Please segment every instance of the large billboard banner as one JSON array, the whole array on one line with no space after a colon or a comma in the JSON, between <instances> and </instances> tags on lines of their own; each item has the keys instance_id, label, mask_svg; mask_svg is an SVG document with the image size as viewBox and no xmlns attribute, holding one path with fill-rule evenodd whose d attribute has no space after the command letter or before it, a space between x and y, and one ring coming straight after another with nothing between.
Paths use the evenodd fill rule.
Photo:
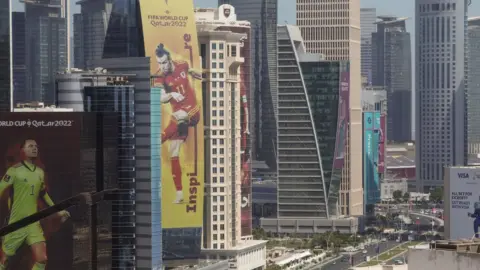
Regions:
<instances>
[{"instance_id":1,"label":"large billboard banner","mask_svg":"<svg viewBox=\"0 0 480 270\"><path fill-rule=\"evenodd\" d=\"M364 115L364 152L364 170L363 168L364 174L363 180L364 184L364 197L365 205L371 204L373 195L372 193L373 171L373 158L372 160L373 154L372 148L373 142L373 125L374 127L373 118L373 112L365 112Z\"/></svg>"},{"instance_id":2,"label":"large billboard banner","mask_svg":"<svg viewBox=\"0 0 480 270\"><path fill-rule=\"evenodd\" d=\"M349 103L350 81L350 76L349 63L345 63L346 67L340 68L340 90L338 111L337 130L336 136L335 157L333 167L335 169L339 169L343 168L347 139L346 137L348 133L349 119Z\"/></svg>"},{"instance_id":3,"label":"large billboard banner","mask_svg":"<svg viewBox=\"0 0 480 270\"><path fill-rule=\"evenodd\" d=\"M161 165L162 180L161 195L163 256L165 260L191 258L196 258L200 254L203 219L204 165L204 142L202 106L201 67L197 37L193 3L191 0L162 1L156 0L140 0L140 7L146 57L151 59L152 90L160 91L161 113Z\"/></svg>"},{"instance_id":4,"label":"large billboard banner","mask_svg":"<svg viewBox=\"0 0 480 270\"><path fill-rule=\"evenodd\" d=\"M461 239L471 239L480 229L480 167L452 167L447 170L445 182L445 229L448 239L456 240ZM480 239L480 233L476 236Z\"/></svg>"},{"instance_id":5,"label":"large billboard banner","mask_svg":"<svg viewBox=\"0 0 480 270\"><path fill-rule=\"evenodd\" d=\"M82 129L96 131L94 122L95 118L77 113L43 113L39 112L29 113L0 113L0 156L2 160L0 164L0 213L1 227L13 223L81 192L94 191L96 183L95 175L87 172L95 172L95 148L96 138L90 134L84 135ZM0 257L0 269L24 270L37 269L89 269L91 251L85 248L90 240L90 225L86 221L91 217L79 207L62 211L47 218L10 233L2 239ZM82 250L75 249L75 238L85 242ZM1 262L8 257L7 268L2 268Z\"/></svg>"}]
</instances>

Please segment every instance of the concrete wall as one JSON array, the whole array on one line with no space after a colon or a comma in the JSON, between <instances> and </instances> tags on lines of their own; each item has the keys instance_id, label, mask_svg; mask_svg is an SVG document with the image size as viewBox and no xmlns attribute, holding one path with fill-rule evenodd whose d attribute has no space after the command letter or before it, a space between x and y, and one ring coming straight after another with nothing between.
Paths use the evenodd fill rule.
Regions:
<instances>
[{"instance_id":1,"label":"concrete wall","mask_svg":"<svg viewBox=\"0 0 480 270\"><path fill-rule=\"evenodd\" d=\"M410 249L408 256L408 270L480 270L480 254L466 253L458 253L453 251L422 249L424 250L416 249Z\"/></svg>"}]
</instances>

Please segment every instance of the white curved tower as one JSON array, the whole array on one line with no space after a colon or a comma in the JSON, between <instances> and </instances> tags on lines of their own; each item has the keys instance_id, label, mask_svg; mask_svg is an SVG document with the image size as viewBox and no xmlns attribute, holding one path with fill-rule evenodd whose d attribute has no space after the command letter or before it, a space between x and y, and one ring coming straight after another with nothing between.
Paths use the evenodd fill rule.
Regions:
<instances>
[{"instance_id":1,"label":"white curved tower","mask_svg":"<svg viewBox=\"0 0 480 270\"><path fill-rule=\"evenodd\" d=\"M416 0L415 5L416 13L415 17L416 21L416 57L415 62L416 74L416 162L417 190L422 191L443 185L444 173L444 167L452 165L464 165L466 161L465 153L466 125L467 127L466 110L467 74L468 68L466 63L467 13L469 0Z\"/></svg>"}]
</instances>

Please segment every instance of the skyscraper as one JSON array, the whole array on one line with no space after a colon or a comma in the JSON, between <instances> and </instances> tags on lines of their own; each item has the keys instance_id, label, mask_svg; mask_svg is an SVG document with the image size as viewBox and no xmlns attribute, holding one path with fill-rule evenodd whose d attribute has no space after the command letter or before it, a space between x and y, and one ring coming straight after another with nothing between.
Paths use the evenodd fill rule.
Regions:
<instances>
[{"instance_id":1,"label":"skyscraper","mask_svg":"<svg viewBox=\"0 0 480 270\"><path fill-rule=\"evenodd\" d=\"M251 115L251 136L253 146L252 153L254 160L264 160L273 172L277 170L277 128L278 112L277 105L278 101L277 84L277 11L278 0L219 0L217 4L229 4L235 7L238 19L251 22L252 35L252 39L250 40L251 52L253 60L253 73L252 102L254 105Z\"/></svg>"},{"instance_id":2,"label":"skyscraper","mask_svg":"<svg viewBox=\"0 0 480 270\"><path fill-rule=\"evenodd\" d=\"M371 85L372 73L372 33L376 31L377 28L375 23L376 19L376 8L361 8L361 20L360 18L361 26L361 73L362 77L367 79L367 83Z\"/></svg>"},{"instance_id":3,"label":"skyscraper","mask_svg":"<svg viewBox=\"0 0 480 270\"><path fill-rule=\"evenodd\" d=\"M286 233L292 231L300 233L323 232L335 228L341 231L351 232L357 229L355 218L343 219L337 218L337 208L346 148L346 136L348 121L348 61L325 61L323 55L307 53L298 27L287 25L278 27L279 119L279 165L277 187L277 217L262 218L260 222L264 230L275 233Z\"/></svg>"},{"instance_id":4,"label":"skyscraper","mask_svg":"<svg viewBox=\"0 0 480 270\"><path fill-rule=\"evenodd\" d=\"M57 72L63 71L68 67L67 28L66 9L67 1L61 0L50 0L48 1L25 1L25 16L26 20L25 24L26 34L26 99L30 101L42 101L49 105L55 104L55 76Z\"/></svg>"},{"instance_id":5,"label":"skyscraper","mask_svg":"<svg viewBox=\"0 0 480 270\"><path fill-rule=\"evenodd\" d=\"M10 1L2 1L0 4L0 111L10 111L12 104L12 79L11 68L12 64L11 53L11 27L10 23L11 21L10 17L11 12Z\"/></svg>"},{"instance_id":6,"label":"skyscraper","mask_svg":"<svg viewBox=\"0 0 480 270\"><path fill-rule=\"evenodd\" d=\"M25 24L26 20L24 12L12 12L12 40L13 72L13 98L14 104L27 101L26 96L26 38L26 33Z\"/></svg>"},{"instance_id":7,"label":"skyscraper","mask_svg":"<svg viewBox=\"0 0 480 270\"><path fill-rule=\"evenodd\" d=\"M407 142L411 140L412 124L412 84L411 43L410 34L406 30L406 23L407 18L400 18L389 16L379 16L380 21L376 23L377 25L377 31L372 34L372 84L378 86L384 86L387 93L388 106L387 115L387 135L389 140L397 142Z\"/></svg>"},{"instance_id":8,"label":"skyscraper","mask_svg":"<svg viewBox=\"0 0 480 270\"><path fill-rule=\"evenodd\" d=\"M480 108L478 105L480 102L480 29L480 17L468 18L468 91L466 91L467 121L468 119L467 132L467 142L468 152L467 163L470 165L479 163L480 145Z\"/></svg>"},{"instance_id":9,"label":"skyscraper","mask_svg":"<svg viewBox=\"0 0 480 270\"><path fill-rule=\"evenodd\" d=\"M304 39L307 52L324 54L327 60L345 60L350 62L349 69L350 75L348 83L350 88L348 101L349 105L349 119L346 154L340 188L339 215L362 215L363 211L362 170L362 118L361 95L361 52L360 45L361 41L360 20L360 1L356 0L341 1L323 0L297 0L297 23Z\"/></svg>"},{"instance_id":10,"label":"skyscraper","mask_svg":"<svg viewBox=\"0 0 480 270\"><path fill-rule=\"evenodd\" d=\"M465 141L466 135L466 105L465 93L468 88L466 77L468 69L466 61L467 15L467 1L460 0L443 3L433 0L419 0L415 2L416 18L416 36L415 40L416 50L416 164L417 190L428 192L432 187L443 186L444 172L444 167L455 165L464 165L466 149Z\"/></svg>"},{"instance_id":11,"label":"skyscraper","mask_svg":"<svg viewBox=\"0 0 480 270\"><path fill-rule=\"evenodd\" d=\"M234 261L238 261L238 268L229 266L233 269L239 269L243 257L249 265L249 269L263 268L265 264L265 241L247 241L251 238L251 211L242 211L245 203L250 204L250 198L242 199L245 194L245 187L252 188L246 182L250 181L250 160L245 146L248 142L244 136L246 123L242 120L248 115L247 91L245 85L249 85L249 75L250 64L244 56L250 56L249 46L245 46L250 32L250 22L237 20L234 7L226 4L216 9L196 9L195 13L202 64L202 69L206 71L202 85L205 134L205 205L203 233L203 247L211 257L224 256Z\"/></svg>"},{"instance_id":12,"label":"skyscraper","mask_svg":"<svg viewBox=\"0 0 480 270\"><path fill-rule=\"evenodd\" d=\"M74 45L75 55L75 67L80 68L85 68L88 61L101 59L103 55L104 44L112 8L113 0L103 0L99 1L87 0L81 0L77 4L81 5L81 14L74 14L74 33L75 41Z\"/></svg>"}]
</instances>

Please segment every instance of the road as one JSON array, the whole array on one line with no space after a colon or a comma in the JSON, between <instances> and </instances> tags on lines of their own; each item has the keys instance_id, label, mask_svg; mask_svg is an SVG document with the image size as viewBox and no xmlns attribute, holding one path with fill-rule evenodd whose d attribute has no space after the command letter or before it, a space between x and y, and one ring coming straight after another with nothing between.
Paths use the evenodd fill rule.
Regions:
<instances>
[{"instance_id":1,"label":"road","mask_svg":"<svg viewBox=\"0 0 480 270\"><path fill-rule=\"evenodd\" d=\"M313 269L317 270L348 270L351 266L349 258L350 258L350 255L346 254L339 259L334 262L329 263L318 267ZM353 255L354 260L353 265L357 265L365 261L365 256L369 256L372 258L377 255L375 249L376 245L366 247L367 253L366 255L361 252L357 253ZM380 253L392 248L400 243L393 241L387 242L383 242L379 244Z\"/></svg>"}]
</instances>

